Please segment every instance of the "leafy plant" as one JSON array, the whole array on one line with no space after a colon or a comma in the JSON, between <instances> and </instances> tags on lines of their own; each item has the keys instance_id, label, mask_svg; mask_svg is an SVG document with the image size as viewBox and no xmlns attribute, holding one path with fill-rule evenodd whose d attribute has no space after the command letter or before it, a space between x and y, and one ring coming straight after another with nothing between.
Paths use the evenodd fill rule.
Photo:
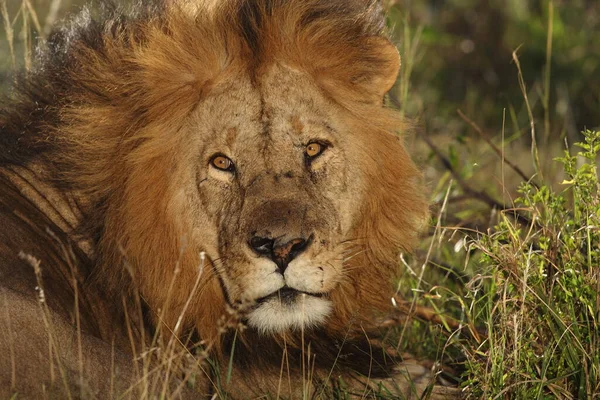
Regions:
<instances>
[{"instance_id":1,"label":"leafy plant","mask_svg":"<svg viewBox=\"0 0 600 400\"><path fill-rule=\"evenodd\" d=\"M471 245L483 254L478 263L481 271L476 283L466 295L471 301L470 309L476 323L486 327L486 337L480 342L470 340L463 343L462 348L467 357L464 385L472 398L516 398L529 399L562 398L595 398L600 395L600 206L598 195L599 183L597 173L596 158L600 149L600 133L588 130L583 133L585 141L576 145L581 149L575 156L566 151L564 156L557 159L563 166L567 179L563 180L564 190L556 192L546 185L537 187L530 182L523 183L515 207L530 220L528 224L515 220L509 211L502 214L499 222L492 233L472 239Z\"/></svg>"}]
</instances>

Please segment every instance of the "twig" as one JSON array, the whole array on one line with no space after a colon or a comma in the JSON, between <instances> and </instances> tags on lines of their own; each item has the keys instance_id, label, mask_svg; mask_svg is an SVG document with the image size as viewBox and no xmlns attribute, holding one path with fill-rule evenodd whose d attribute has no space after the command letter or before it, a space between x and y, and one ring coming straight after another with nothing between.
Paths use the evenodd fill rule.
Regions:
<instances>
[{"instance_id":1,"label":"twig","mask_svg":"<svg viewBox=\"0 0 600 400\"><path fill-rule=\"evenodd\" d=\"M425 321L440 325L446 325L454 330L460 329L462 327L460 321L448 316L442 316L432 308L424 306L417 305L411 310L411 301L401 300L396 297L396 302L397 308L400 314L410 317L416 317ZM399 320L401 318L395 317Z\"/></svg>"},{"instance_id":2,"label":"twig","mask_svg":"<svg viewBox=\"0 0 600 400\"><path fill-rule=\"evenodd\" d=\"M487 135L485 135L480 127L472 120L465 115L459 108L457 112L462 119L469 125L470 125L480 138L484 140L492 149L503 161L507 165L512 169L525 181L529 181L537 188L540 187L534 182L530 181L530 179L518 166L503 156L501 149L490 140Z\"/></svg>"},{"instance_id":3,"label":"twig","mask_svg":"<svg viewBox=\"0 0 600 400\"><path fill-rule=\"evenodd\" d=\"M427 136L422 136L423 139L439 159L447 170L451 173L453 177L465 193L476 199L485 203L490 207L502 211L510 211L519 222L530 224L532 220L515 210L505 207L498 201L493 198L486 192L482 190L477 190L471 187L460 175L453 167L451 163L437 147L433 143Z\"/></svg>"},{"instance_id":4,"label":"twig","mask_svg":"<svg viewBox=\"0 0 600 400\"><path fill-rule=\"evenodd\" d=\"M456 331L465 329L465 324L460 321L448 316L442 315L434 309L429 307L416 305L411 308L411 302L395 297L396 301L396 305L398 313L383 321L379 326L386 327L400 324L406 326L407 321L413 318L439 325L449 328ZM482 339L487 337L487 333L485 329L476 327L469 325L467 331L480 343Z\"/></svg>"},{"instance_id":5,"label":"twig","mask_svg":"<svg viewBox=\"0 0 600 400\"><path fill-rule=\"evenodd\" d=\"M431 265L440 270L446 272L446 276L452 281L464 285L469 281L471 277L467 274L462 272L456 267L450 264L444 262L440 260L431 258L430 263Z\"/></svg>"}]
</instances>

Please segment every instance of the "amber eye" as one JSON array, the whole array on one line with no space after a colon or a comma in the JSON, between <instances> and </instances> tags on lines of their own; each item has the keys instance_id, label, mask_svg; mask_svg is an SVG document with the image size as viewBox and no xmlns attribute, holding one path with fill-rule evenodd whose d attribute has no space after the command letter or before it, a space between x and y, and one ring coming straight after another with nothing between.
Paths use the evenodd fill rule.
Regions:
<instances>
[{"instance_id":1,"label":"amber eye","mask_svg":"<svg viewBox=\"0 0 600 400\"><path fill-rule=\"evenodd\" d=\"M325 150L326 146L322 144L316 142L312 142L307 145L305 149L305 153L309 158L313 158L318 156L319 155Z\"/></svg>"},{"instance_id":2,"label":"amber eye","mask_svg":"<svg viewBox=\"0 0 600 400\"><path fill-rule=\"evenodd\" d=\"M220 155L216 155L211 159L210 164L217 169L224 171L233 171L234 167L232 160L225 156L218 154Z\"/></svg>"}]
</instances>

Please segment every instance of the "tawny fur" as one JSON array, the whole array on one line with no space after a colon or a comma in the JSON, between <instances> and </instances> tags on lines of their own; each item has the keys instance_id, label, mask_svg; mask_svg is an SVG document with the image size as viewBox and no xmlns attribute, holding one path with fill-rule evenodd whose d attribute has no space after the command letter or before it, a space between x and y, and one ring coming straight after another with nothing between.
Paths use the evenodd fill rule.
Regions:
<instances>
[{"instance_id":1,"label":"tawny fur","mask_svg":"<svg viewBox=\"0 0 600 400\"><path fill-rule=\"evenodd\" d=\"M67 320L74 317L69 307L77 290L87 293L94 305L78 304L82 314L91 321L83 326L89 336L127 347L127 329L132 330L136 344L143 336L159 331L167 343L173 334L185 341L189 334L210 347L213 356L226 366L233 333L224 331L223 316L240 306L237 277L245 276L241 265L221 265L219 261L223 238L210 222L217 217L196 193L196 173L204 180L205 154L197 154L191 137L213 115L230 115L253 107L231 97L245 86L275 103L274 111L293 114L278 123L299 135L307 135L310 118L279 106L288 99L313 98L307 102L330 120L333 129L343 130L342 146L331 165L357 172L346 178L356 193L341 193L330 207L343 221L315 221L316 227L349 225L340 241L350 241L352 253L327 294L334 309L321 328L278 333L266 338L248 328L237 336L239 369L235 369L232 381L238 392L264 390L276 394L281 350L289 347L292 360L307 342L318 353L316 378L325 381L338 358L337 342L355 343L373 352L365 337L377 330L377 318L391 309L392 281L398 272L398 253L411 250L428 213L420 175L396 134L404 129L396 114L382 105L384 96L395 81L399 65L398 52L386 38L379 8L358 0L252 1L248 0L208 1L178 0L156 5L139 5L140 14L129 16L107 6L100 20L94 21L85 10L70 27L51 36L34 72L24 77L0 115L1 176L32 174L31 183L18 183L8 178L2 186L21 193L2 198L9 221L22 201L37 204L31 218L60 233L21 250L41 259L44 275L60 282L47 296L63 296L62 306L52 306L53 311ZM19 288L35 284L26 263L6 254L0 266L0 276L18 275L17 283L2 284L8 291L25 292ZM45 258L44 246L58 246L75 251L75 257L60 261L61 255ZM243 129L225 128L224 143L241 146ZM323 175L339 173L325 164L313 177L317 182ZM80 284L60 276L71 268L81 276ZM35 186L47 200L35 201L26 191ZM228 187L230 178L219 175L214 187ZM395 366L393 359L388 366L379 365L380 374L389 374ZM275 117L262 108L257 124ZM277 93L290 85L301 85L284 96ZM146 313L140 319L134 315L140 308ZM278 169L298 181L305 179ZM226 267L229 283L220 276ZM352 360L338 364L351 369ZM209 198L213 205L223 199ZM348 165L334 164L340 158ZM285 165L284 159L271 165ZM2 249L7 254L17 249Z\"/></svg>"}]
</instances>

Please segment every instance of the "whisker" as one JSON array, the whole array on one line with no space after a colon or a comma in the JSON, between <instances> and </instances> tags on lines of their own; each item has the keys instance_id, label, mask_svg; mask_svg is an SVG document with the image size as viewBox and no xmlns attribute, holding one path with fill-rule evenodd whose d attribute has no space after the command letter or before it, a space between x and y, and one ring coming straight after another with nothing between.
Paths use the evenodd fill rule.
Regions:
<instances>
[{"instance_id":1,"label":"whisker","mask_svg":"<svg viewBox=\"0 0 600 400\"><path fill-rule=\"evenodd\" d=\"M367 237L362 237L358 238L352 238L346 239L342 241L338 242L341 244L356 242L367 239L365 238Z\"/></svg>"},{"instance_id":2,"label":"whisker","mask_svg":"<svg viewBox=\"0 0 600 400\"><path fill-rule=\"evenodd\" d=\"M366 253L366 249L364 249L360 251L355 253L352 255L343 259L342 261L344 264L357 256L361 254Z\"/></svg>"}]
</instances>

